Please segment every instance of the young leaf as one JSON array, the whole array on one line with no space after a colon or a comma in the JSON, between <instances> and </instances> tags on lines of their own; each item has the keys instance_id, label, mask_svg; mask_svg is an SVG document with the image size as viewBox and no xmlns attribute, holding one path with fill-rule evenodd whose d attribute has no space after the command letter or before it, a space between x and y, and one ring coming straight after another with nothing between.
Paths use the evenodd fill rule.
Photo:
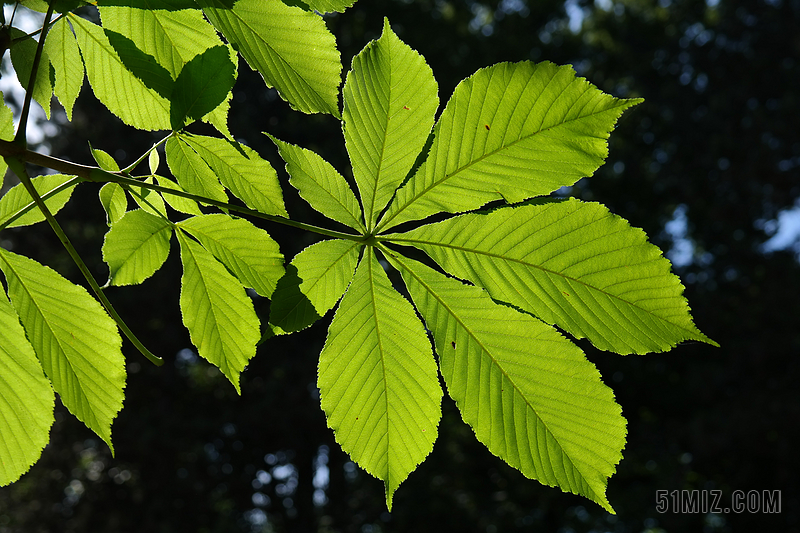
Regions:
<instances>
[{"instance_id":1,"label":"young leaf","mask_svg":"<svg viewBox=\"0 0 800 533\"><path fill-rule=\"evenodd\" d=\"M84 69L77 42L66 18L61 18L52 25L45 40L44 49L55 71L55 78L54 93L64 107L68 120L72 121L72 111L74 103L78 96L82 87L84 78Z\"/></svg>"},{"instance_id":2,"label":"young leaf","mask_svg":"<svg viewBox=\"0 0 800 533\"><path fill-rule=\"evenodd\" d=\"M124 215L127 210L128 199L123 187L116 183L108 182L99 190L99 198L107 216L107 224L110 226L120 220Z\"/></svg>"},{"instance_id":3,"label":"young leaf","mask_svg":"<svg viewBox=\"0 0 800 533\"><path fill-rule=\"evenodd\" d=\"M4 291L0 286L0 411L3 415L0 419L0 487L14 482L38 460L49 439L49 432L54 420L53 414L55 395L29 342L14 309L8 300Z\"/></svg>"},{"instance_id":4,"label":"young leaf","mask_svg":"<svg viewBox=\"0 0 800 533\"><path fill-rule=\"evenodd\" d=\"M343 114L343 127L346 144L363 205L365 222L369 230L373 227L379 213L386 205L411 168L424 145L433 126L435 113L438 106L437 85L430 68L419 54L397 38L385 19L382 38L371 43L355 57L343 90L344 107Z\"/></svg>"},{"instance_id":5,"label":"young leaf","mask_svg":"<svg viewBox=\"0 0 800 533\"><path fill-rule=\"evenodd\" d=\"M224 214L212 214L192 217L177 224L192 235L226 267L246 287L253 288L260 296L270 298L278 281L284 275L283 258L278 245L266 232L244 219L234 218Z\"/></svg>"},{"instance_id":6,"label":"young leaf","mask_svg":"<svg viewBox=\"0 0 800 533\"><path fill-rule=\"evenodd\" d=\"M169 168L182 188L189 193L227 203L228 198L223 187L214 173L205 162L190 146L174 137L167 140L165 149Z\"/></svg>"},{"instance_id":7,"label":"young leaf","mask_svg":"<svg viewBox=\"0 0 800 533\"><path fill-rule=\"evenodd\" d=\"M127 124L138 129L149 131L170 129L169 111L170 107L169 101L147 85L144 81L130 72L109 40L102 28L73 14L69 14L84 61L87 76L96 97L115 115Z\"/></svg>"},{"instance_id":8,"label":"young leaf","mask_svg":"<svg viewBox=\"0 0 800 533\"><path fill-rule=\"evenodd\" d=\"M33 201L27 191L22 184L18 184L9 190L0 200L0 224L4 223L19 211ZM68 176L57 174L36 177L31 180L36 190L41 196L75 178L74 176ZM45 204L53 214L57 213L69 200L75 187L71 186L47 199ZM34 224L46 220L39 207L34 208L10 223L6 227L10 228Z\"/></svg>"},{"instance_id":9,"label":"young leaf","mask_svg":"<svg viewBox=\"0 0 800 533\"><path fill-rule=\"evenodd\" d=\"M413 245L425 251L448 272L485 288L493 298L511 303L551 324L556 324L578 338L588 337L597 347L623 354L669 350L682 340L695 340L715 344L693 326L680 280L670 272L670 265L658 248L648 243L642 230L630 227L625 220L612 214L603 205L570 199L566 201L499 209L488 213L463 215L392 237L393 242Z\"/></svg>"},{"instance_id":10,"label":"young leaf","mask_svg":"<svg viewBox=\"0 0 800 533\"><path fill-rule=\"evenodd\" d=\"M252 304L240 282L233 277L224 266L199 244L179 231L177 235L180 244L183 273L181 283L180 306L184 323L189 331L192 343L197 347L199 355L218 367L240 394L239 375L256 351L256 344L260 338L259 323Z\"/></svg>"},{"instance_id":11,"label":"young leaf","mask_svg":"<svg viewBox=\"0 0 800 533\"><path fill-rule=\"evenodd\" d=\"M110 269L108 285L115 286L138 284L148 278L162 266L169 253L169 241L172 234L172 227L169 221L141 210L135 210L126 213L120 220L113 224L105 237L102 249L103 257Z\"/></svg>"},{"instance_id":12,"label":"young leaf","mask_svg":"<svg viewBox=\"0 0 800 533\"><path fill-rule=\"evenodd\" d=\"M625 442L625 421L610 389L602 383L599 373L579 349L551 327L527 315L497 304L481 289L444 276L418 262L396 256L387 256L400 271L413 300L433 334L444 380L464 419L490 451L530 478L591 499L613 513L605 494L607 480L614 472Z\"/></svg>"},{"instance_id":13,"label":"young leaf","mask_svg":"<svg viewBox=\"0 0 800 533\"><path fill-rule=\"evenodd\" d=\"M331 165L316 153L279 140L271 135L267 134L279 150L280 155L286 163L286 170L290 177L290 182L299 192L300 196L310 204L314 209L330 218L357 230L364 231L359 203L347 182Z\"/></svg>"},{"instance_id":14,"label":"young leaf","mask_svg":"<svg viewBox=\"0 0 800 533\"><path fill-rule=\"evenodd\" d=\"M126 376L120 336L115 323L100 305L81 287L73 284L51 269L23 256L17 255L0 248L0 267L6 278L10 298L44 371L67 409L106 442L113 452L111 440L111 424L122 406Z\"/></svg>"},{"instance_id":15,"label":"young leaf","mask_svg":"<svg viewBox=\"0 0 800 533\"><path fill-rule=\"evenodd\" d=\"M148 166L150 170L150 175L155 175L158 173L158 169L160 165L160 158L158 150L155 149L149 152L148 159Z\"/></svg>"},{"instance_id":16,"label":"young leaf","mask_svg":"<svg viewBox=\"0 0 800 533\"><path fill-rule=\"evenodd\" d=\"M384 229L412 220L418 220L441 211L456 213L476 209L490 201L503 199L509 203L516 203L529 198L547 194L593 173L607 157L607 139L617 120L624 110L638 103L641 99L621 100L605 94L582 78L577 78L571 66L557 66L548 62L537 63L523 62L498 64L478 71L458 85L434 129L434 139L428 157L413 177L398 192L378 227Z\"/></svg>"},{"instance_id":17,"label":"young leaf","mask_svg":"<svg viewBox=\"0 0 800 533\"><path fill-rule=\"evenodd\" d=\"M268 162L260 157L255 151L246 146L223 139L196 135L181 135L180 139L192 147L216 174L224 186L245 203L249 207L262 213L288 217L283 202L282 191L279 184L276 172Z\"/></svg>"},{"instance_id":18,"label":"young leaf","mask_svg":"<svg viewBox=\"0 0 800 533\"><path fill-rule=\"evenodd\" d=\"M97 165L104 170L111 172L118 172L120 169L118 164L111 155L104 151L104 150L92 148L90 143L90 151Z\"/></svg>"},{"instance_id":19,"label":"young leaf","mask_svg":"<svg viewBox=\"0 0 800 533\"><path fill-rule=\"evenodd\" d=\"M425 330L409 302L394 290L382 266L371 251L364 256L330 326L327 339L319 360L318 379L322 406L337 441L357 464L385 482L387 505L391 511L393 494L399 485L432 450L441 413L440 405L442 392L438 382L436 366Z\"/></svg>"},{"instance_id":20,"label":"young leaf","mask_svg":"<svg viewBox=\"0 0 800 533\"><path fill-rule=\"evenodd\" d=\"M313 244L295 256L286 270L286 275L279 280L271 301L269 323L284 333L299 331L311 325L327 313L341 298L354 275L361 245L355 241L332 239Z\"/></svg>"},{"instance_id":21,"label":"young leaf","mask_svg":"<svg viewBox=\"0 0 800 533\"><path fill-rule=\"evenodd\" d=\"M167 216L165 203L159 192L142 187L134 187L133 190L138 194L132 194L135 201L144 211L153 215L165 217ZM150 184L154 183L154 179L152 176L145 178L144 182Z\"/></svg>"},{"instance_id":22,"label":"young leaf","mask_svg":"<svg viewBox=\"0 0 800 533\"><path fill-rule=\"evenodd\" d=\"M329 113L339 118L338 99L341 67L340 58L333 35L329 32L320 16L296 7L288 6L279 0L239 0L231 6L223 0L199 0L199 4L211 22L246 60L250 66L260 72L268 86L275 87L280 95L295 109L308 113Z\"/></svg>"},{"instance_id":23,"label":"young leaf","mask_svg":"<svg viewBox=\"0 0 800 533\"><path fill-rule=\"evenodd\" d=\"M31 37L27 37L26 33L14 27L10 27L10 35L13 40L17 40L11 48L10 55L13 67L19 81L23 88L28 89L31 73L38 42ZM36 76L32 97L43 109L48 119L50 118L50 102L52 95L52 88L50 75L51 65L47 54L43 50Z\"/></svg>"},{"instance_id":24,"label":"young leaf","mask_svg":"<svg viewBox=\"0 0 800 533\"><path fill-rule=\"evenodd\" d=\"M230 58L228 47L221 45L206 50L186 63L175 81L171 98L171 118L173 130L181 130L188 119L189 122L201 118L213 110L224 101L232 88L235 81L235 68Z\"/></svg>"}]
</instances>

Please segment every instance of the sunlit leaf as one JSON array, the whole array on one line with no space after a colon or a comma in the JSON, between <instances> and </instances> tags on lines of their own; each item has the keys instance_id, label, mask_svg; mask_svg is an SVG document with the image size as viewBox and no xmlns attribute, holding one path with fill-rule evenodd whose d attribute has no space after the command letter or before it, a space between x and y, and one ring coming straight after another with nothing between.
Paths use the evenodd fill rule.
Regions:
<instances>
[{"instance_id":1,"label":"sunlit leaf","mask_svg":"<svg viewBox=\"0 0 800 533\"><path fill-rule=\"evenodd\" d=\"M33 201L23 184L18 184L9 190L0 200L0 224L4 223L19 211ZM76 177L57 174L53 174L32 178L32 184L40 196L44 195ZM51 213L55 214L68 202L75 187L74 185L59 192L44 201ZM46 220L44 215L37 206L7 225L8 228L30 225Z\"/></svg>"},{"instance_id":2,"label":"sunlit leaf","mask_svg":"<svg viewBox=\"0 0 800 533\"><path fill-rule=\"evenodd\" d=\"M166 155L169 168L182 188L187 192L221 202L227 202L228 198L217 177L208 165L190 146L172 136L166 143Z\"/></svg>"},{"instance_id":3,"label":"sunlit leaf","mask_svg":"<svg viewBox=\"0 0 800 533\"><path fill-rule=\"evenodd\" d=\"M14 27L10 27L10 37L16 41L11 48L10 57L18 79L23 88L28 89L31 73L38 42L31 37L26 37L26 33ZM36 76L32 97L43 109L48 119L50 118L50 102L53 90L50 75L51 65L47 53L43 50Z\"/></svg>"},{"instance_id":4,"label":"sunlit leaf","mask_svg":"<svg viewBox=\"0 0 800 533\"><path fill-rule=\"evenodd\" d=\"M72 121L72 111L74 103L78 96L82 87L84 79L84 68L77 42L66 18L60 18L49 30L45 41L44 48L55 72L54 94L58 98L65 110L68 120Z\"/></svg>"},{"instance_id":5,"label":"sunlit leaf","mask_svg":"<svg viewBox=\"0 0 800 533\"><path fill-rule=\"evenodd\" d=\"M536 196L545 195L593 174L607 156L607 139L617 120L624 110L638 103L641 99L621 100L603 93L584 79L576 77L571 66L557 66L548 62L537 63L523 62L498 64L478 71L458 85L434 129L434 140L427 158L413 177L397 193L379 227L388 228L409 220L417 220L442 211L456 213L476 209L494 199L514 203Z\"/></svg>"},{"instance_id":6,"label":"sunlit leaf","mask_svg":"<svg viewBox=\"0 0 800 533\"><path fill-rule=\"evenodd\" d=\"M169 254L169 241L172 234L172 226L164 219L141 210L126 212L122 218L112 225L105 237L102 249L104 261L109 265L109 285L117 286L139 284L156 272L163 264Z\"/></svg>"},{"instance_id":7,"label":"sunlit leaf","mask_svg":"<svg viewBox=\"0 0 800 533\"><path fill-rule=\"evenodd\" d=\"M597 371L580 350L551 327L527 315L497 304L481 289L447 277L415 261L395 256L391 260L399 268L413 300L433 334L443 378L464 419L490 451L530 478L591 499L609 511L614 512L605 496L607 478L613 474L625 443L625 420L610 388L603 384Z\"/></svg>"},{"instance_id":8,"label":"sunlit leaf","mask_svg":"<svg viewBox=\"0 0 800 533\"><path fill-rule=\"evenodd\" d=\"M0 248L0 269L5 275L11 300L45 373L67 409L106 442L113 451L111 440L111 424L122 406L126 376L121 346L122 342L115 323L100 305L82 287L72 284L51 269L23 256L17 255Z\"/></svg>"},{"instance_id":9,"label":"sunlit leaf","mask_svg":"<svg viewBox=\"0 0 800 533\"><path fill-rule=\"evenodd\" d=\"M107 216L107 224L110 226L121 219L127 210L128 199L123 187L116 183L110 182L102 187L99 192L99 198Z\"/></svg>"},{"instance_id":10,"label":"sunlit leaf","mask_svg":"<svg viewBox=\"0 0 800 533\"><path fill-rule=\"evenodd\" d=\"M370 250L363 258L330 326L326 343L320 356L318 378L322 406L337 441L357 464L385 482L387 505L391 511L393 494L399 485L432 450L441 413L440 403L442 394L429 340L421 323L409 302L394 290L383 268Z\"/></svg>"},{"instance_id":11,"label":"sunlit leaf","mask_svg":"<svg viewBox=\"0 0 800 533\"><path fill-rule=\"evenodd\" d=\"M55 395L49 382L45 377L32 346L27 339L16 312L8 300L4 291L0 287L0 411L3 415L0 419L0 487L14 482L38 460L49 439L49 433L54 420L53 414Z\"/></svg>"}]
</instances>

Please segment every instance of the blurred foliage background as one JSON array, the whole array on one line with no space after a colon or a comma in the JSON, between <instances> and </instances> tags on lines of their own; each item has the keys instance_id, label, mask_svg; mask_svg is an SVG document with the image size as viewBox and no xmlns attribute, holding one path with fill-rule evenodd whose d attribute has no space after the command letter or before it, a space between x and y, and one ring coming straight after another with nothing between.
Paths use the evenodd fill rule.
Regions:
<instances>
[{"instance_id":1,"label":"blurred foliage background","mask_svg":"<svg viewBox=\"0 0 800 533\"><path fill-rule=\"evenodd\" d=\"M315 385L316 363L330 316L303 333L267 341L242 376L241 398L218 371L193 353L178 310L180 264L174 251L164 268L140 287L107 291L132 328L167 364L157 369L127 345L129 378L125 406L113 427L117 456L59 405L50 443L39 463L16 484L0 489L0 533L77 532L487 532L659 532L800 531L797 440L800 411L797 382L800 377L800 138L800 0L362 0L344 14L325 16L340 45L344 67L369 40L378 37L386 15L399 37L426 57L439 83L442 104L460 80L495 62L529 60L572 64L580 75L617 97L645 97L645 103L626 113L611 139L608 163L593 177L580 181L569 193L585 200L600 201L644 231L675 263L698 327L723 347L686 344L664 354L622 357L582 346L615 392L629 424L628 445L607 493L618 514L612 516L590 502L526 479L479 445L447 397L435 451L396 493L393 513L386 513L382 484L353 465L337 445L320 409ZM339 123L333 117L296 114L242 64L230 121L233 134L271 160L282 176L289 213L301 220L322 223L288 185L275 149L261 131L317 151L346 174L348 165ZM155 136L130 130L102 108L86 86L69 125L59 111L37 149L90 164L87 140L127 165L152 144ZM658 513L656 490L721 490L725 507L735 490L781 490L781 513ZM58 217L101 281L108 274L99 254L106 226L95 186L83 183ZM2 232L3 246L31 256L79 283L79 274L46 226ZM290 228L268 226L288 259L316 239ZM268 301L256 301L259 312L266 317Z\"/></svg>"}]
</instances>

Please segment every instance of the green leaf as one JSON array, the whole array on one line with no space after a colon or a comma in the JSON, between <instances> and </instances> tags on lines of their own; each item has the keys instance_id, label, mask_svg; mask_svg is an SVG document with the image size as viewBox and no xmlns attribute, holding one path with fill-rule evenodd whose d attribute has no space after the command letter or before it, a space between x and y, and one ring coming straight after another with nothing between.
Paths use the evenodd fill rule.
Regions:
<instances>
[{"instance_id":1,"label":"green leaf","mask_svg":"<svg viewBox=\"0 0 800 533\"><path fill-rule=\"evenodd\" d=\"M221 202L227 202L228 198L223 187L214 173L206 163L190 146L174 137L167 140L165 148L168 166L182 188L187 192Z\"/></svg>"},{"instance_id":2,"label":"green leaf","mask_svg":"<svg viewBox=\"0 0 800 533\"><path fill-rule=\"evenodd\" d=\"M163 98L169 99L173 92L174 80L170 72L158 63L157 58L142 51L131 38L105 27L104 32L109 42L119 57L126 69L144 83L145 86L154 91Z\"/></svg>"},{"instance_id":3,"label":"green leaf","mask_svg":"<svg viewBox=\"0 0 800 533\"><path fill-rule=\"evenodd\" d=\"M658 248L647 242L644 232L611 213L603 205L570 199L566 201L499 209L488 213L464 215L391 237L393 242L412 245L424 250L448 272L485 288L493 298L511 303L551 324L556 324L578 338L588 337L597 347L623 354L669 350L682 340L694 340L716 344L696 329L692 322L679 278L670 272L670 264Z\"/></svg>"},{"instance_id":4,"label":"green leaf","mask_svg":"<svg viewBox=\"0 0 800 533\"><path fill-rule=\"evenodd\" d=\"M364 218L368 229L372 229L377 217L411 169L430 133L439 103L437 94L438 88L431 69L420 55L398 39L389 26L388 20L384 20L383 36L372 42L355 57L343 90L344 107L343 114L343 130L365 214Z\"/></svg>"},{"instance_id":5,"label":"green leaf","mask_svg":"<svg viewBox=\"0 0 800 533\"><path fill-rule=\"evenodd\" d=\"M4 291L0 287L0 411L3 415L0 419L0 486L5 486L17 480L37 461L48 442L50 429L54 421L53 413L55 396L49 381L44 376L41 365L20 324L18 316L8 300Z\"/></svg>"},{"instance_id":6,"label":"green leaf","mask_svg":"<svg viewBox=\"0 0 800 533\"><path fill-rule=\"evenodd\" d=\"M45 373L67 409L106 442L113 452L111 440L111 424L122 406L126 376L120 336L115 323L98 303L81 287L73 284L51 269L25 257L0 249L0 269L5 275L11 300Z\"/></svg>"},{"instance_id":7,"label":"green leaf","mask_svg":"<svg viewBox=\"0 0 800 533\"><path fill-rule=\"evenodd\" d=\"M337 441L357 464L385 482L387 505L391 511L393 492L431 451L437 435L442 392L438 382L436 366L425 330L409 302L394 290L386 274L371 251L363 258L330 326L326 343L320 356L318 378L322 406Z\"/></svg>"},{"instance_id":8,"label":"green leaf","mask_svg":"<svg viewBox=\"0 0 800 533\"><path fill-rule=\"evenodd\" d=\"M261 296L269 298L272 294L278 281L284 274L284 260L277 243L262 229L258 228L248 221L223 214L211 214L193 217L178 223L178 226L192 235L246 287L252 288Z\"/></svg>"},{"instance_id":9,"label":"green leaf","mask_svg":"<svg viewBox=\"0 0 800 533\"><path fill-rule=\"evenodd\" d=\"M613 513L605 495L607 480L614 472L625 443L625 421L610 389L602 383L599 373L579 349L552 328L534 318L493 302L481 288L466 285L409 259L389 256L400 271L413 300L433 334L443 378L464 419L490 451L530 478L591 499Z\"/></svg>"},{"instance_id":10,"label":"green leaf","mask_svg":"<svg viewBox=\"0 0 800 533\"><path fill-rule=\"evenodd\" d=\"M10 27L10 36L12 40L21 39L13 44L10 53L11 60L18 79L23 88L27 90L29 83L38 42L31 37L26 37L26 33L14 27ZM47 118L50 119L50 102L53 92L50 75L51 64L48 56L43 49L36 77L32 97L43 109Z\"/></svg>"},{"instance_id":11,"label":"green leaf","mask_svg":"<svg viewBox=\"0 0 800 533\"><path fill-rule=\"evenodd\" d=\"M9 190L0 200L0 224L4 223L20 210L33 202L23 184L18 184ZM31 180L36 191L42 196L76 177L57 174L36 177ZM46 199L45 204L52 214L56 214L69 200L74 189L74 185ZM45 218L37 206L7 225L6 228L25 226L44 221Z\"/></svg>"},{"instance_id":12,"label":"green leaf","mask_svg":"<svg viewBox=\"0 0 800 533\"><path fill-rule=\"evenodd\" d=\"M166 193L161 195L168 205L177 211L187 214L194 215L201 215L202 213L196 201L180 196ZM168 179L161 176L156 176L159 186L178 191L185 191L176 183ZM155 151L151 153L156 153Z\"/></svg>"},{"instance_id":13,"label":"green leaf","mask_svg":"<svg viewBox=\"0 0 800 533\"><path fill-rule=\"evenodd\" d=\"M90 143L90 151L93 157L93 158L100 168L109 172L118 172L120 169L118 164L111 155L101 149L92 148Z\"/></svg>"},{"instance_id":14,"label":"green leaf","mask_svg":"<svg viewBox=\"0 0 800 533\"><path fill-rule=\"evenodd\" d=\"M282 191L279 184L277 174L270 164L249 147L223 139L196 135L181 135L181 139L194 149L219 178L222 184L250 208L266 214L288 217L283 202Z\"/></svg>"},{"instance_id":15,"label":"green leaf","mask_svg":"<svg viewBox=\"0 0 800 533\"><path fill-rule=\"evenodd\" d=\"M143 81L130 72L111 43L102 28L73 14L69 14L84 61L87 76L96 97L115 115L128 125L147 131L170 129L169 111L170 107L169 101L151 88Z\"/></svg>"},{"instance_id":16,"label":"green leaf","mask_svg":"<svg viewBox=\"0 0 800 533\"><path fill-rule=\"evenodd\" d=\"M108 265L110 270L108 285L117 286L139 284L156 272L164 263L169 253L169 241L172 234L172 225L166 220L141 210L134 210L126 213L120 220L113 224L107 233L102 247L103 259Z\"/></svg>"},{"instance_id":17,"label":"green leaf","mask_svg":"<svg viewBox=\"0 0 800 533\"><path fill-rule=\"evenodd\" d=\"M9 141L13 140L15 133L14 129L13 114L10 108L6 105L2 91L0 91L0 99L3 103L0 107L0 139ZM0 184L5 176L8 168L4 158L0 158Z\"/></svg>"},{"instance_id":18,"label":"green leaf","mask_svg":"<svg viewBox=\"0 0 800 533\"><path fill-rule=\"evenodd\" d=\"M45 42L44 49L55 71L55 80L54 93L64 107L68 120L72 121L72 109L82 87L84 79L84 69L77 42L66 18L61 18L49 29Z\"/></svg>"},{"instance_id":19,"label":"green leaf","mask_svg":"<svg viewBox=\"0 0 800 533\"><path fill-rule=\"evenodd\" d=\"M269 323L284 333L299 331L311 325L333 308L343 295L354 275L361 245L354 241L332 239L313 244L295 256L286 270L286 275L278 281L270 307Z\"/></svg>"},{"instance_id":20,"label":"green leaf","mask_svg":"<svg viewBox=\"0 0 800 533\"><path fill-rule=\"evenodd\" d=\"M109 182L102 187L99 192L99 198L107 216L107 224L110 226L120 220L124 215L127 210L128 200L123 187L117 183Z\"/></svg>"},{"instance_id":21,"label":"green leaf","mask_svg":"<svg viewBox=\"0 0 800 533\"><path fill-rule=\"evenodd\" d=\"M524 62L498 64L478 71L458 85L434 129L434 139L428 157L413 177L397 193L379 227L388 228L409 220L418 220L442 211L455 213L473 210L495 199L515 203L536 196L545 195L593 174L607 156L607 139L617 120L624 110L642 101L638 99L620 100L603 93L584 79L576 77L571 66L557 66L548 62L537 63Z\"/></svg>"},{"instance_id":22,"label":"green leaf","mask_svg":"<svg viewBox=\"0 0 800 533\"><path fill-rule=\"evenodd\" d=\"M359 203L347 182L331 165L315 152L292 145L267 134L279 150L280 155L286 163L286 170L290 177L290 182L299 192L300 196L310 204L314 209L330 218L359 231L364 231Z\"/></svg>"},{"instance_id":23,"label":"green leaf","mask_svg":"<svg viewBox=\"0 0 800 533\"><path fill-rule=\"evenodd\" d=\"M180 130L188 119L190 121L202 118L222 103L230 92L235 81L235 68L230 58L228 47L221 45L206 50L184 65L174 84L171 100L171 118L173 130Z\"/></svg>"},{"instance_id":24,"label":"green leaf","mask_svg":"<svg viewBox=\"0 0 800 533\"><path fill-rule=\"evenodd\" d=\"M347 8L351 7L355 4L356 0L304 0L304 3L312 10L321 13L329 13L334 12L343 13Z\"/></svg>"},{"instance_id":25,"label":"green leaf","mask_svg":"<svg viewBox=\"0 0 800 533\"><path fill-rule=\"evenodd\" d=\"M180 305L184 323L189 331L192 343L197 347L199 355L218 367L240 394L239 375L256 351L256 344L260 338L259 323L252 304L240 282L233 277L224 266L199 244L181 232L177 232L181 248L182 270Z\"/></svg>"},{"instance_id":26,"label":"green leaf","mask_svg":"<svg viewBox=\"0 0 800 533\"><path fill-rule=\"evenodd\" d=\"M143 187L134 187L133 190L136 194L132 194L135 201L143 210L153 215L165 217L167 216L165 203L159 192ZM151 176L144 179L144 183L153 184L155 179Z\"/></svg>"},{"instance_id":27,"label":"green leaf","mask_svg":"<svg viewBox=\"0 0 800 533\"><path fill-rule=\"evenodd\" d=\"M279 0L238 0L231 9L224 0L202 0L198 2L211 22L246 60L251 67L260 72L268 86L275 87L280 95L295 109L308 113L329 113L339 118L338 96L341 68L340 57L333 35L329 32L320 16L296 7L288 6Z\"/></svg>"}]
</instances>

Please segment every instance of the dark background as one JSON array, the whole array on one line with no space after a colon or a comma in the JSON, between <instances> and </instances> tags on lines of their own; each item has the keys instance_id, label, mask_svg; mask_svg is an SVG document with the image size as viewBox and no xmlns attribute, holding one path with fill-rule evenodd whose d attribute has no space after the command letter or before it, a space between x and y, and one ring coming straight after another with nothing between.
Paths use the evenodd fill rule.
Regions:
<instances>
[{"instance_id":1,"label":"dark background","mask_svg":"<svg viewBox=\"0 0 800 533\"><path fill-rule=\"evenodd\" d=\"M782 250L766 251L764 245L800 196L800 89L800 0L600 1L505 0L501 2L362 0L344 14L325 17L339 44L345 68L368 40L378 37L386 15L399 37L426 57L438 81L443 104L459 81L481 67L501 61L542 60L573 64L580 74L614 96L646 98L646 102L626 112L611 140L608 164L572 189L573 196L602 202L643 230L674 260L698 327L722 347L686 343L667 353L624 357L582 346L614 391L630 426L624 457L607 488L616 516L581 498L527 479L484 450L446 397L439 438L431 455L396 492L393 513L386 513L382 483L350 464L327 427L315 389L316 362L330 316L305 332L267 342L242 376L241 398L217 370L194 355L178 309L180 264L174 251L164 268L140 287L108 290L119 311L150 348L167 360L157 369L126 344L129 376L125 406L113 426L116 455L59 405L49 445L41 459L18 483L0 490L0 532L375 532L426 531L701 532L800 531L797 440L800 337L800 245L795 235ZM348 167L339 125L331 116L308 116L293 112L242 63L230 123L232 132L279 167L290 214L304 221L319 222L287 183L275 150L260 131L318 151L344 173ZM89 163L87 140L129 164L157 138L128 128L101 108L86 85L76 107L74 122L46 141L53 155ZM658 513L655 491L721 490L723 507L729 505L734 491L781 491L781 513ZM85 183L58 217L101 281L108 274L99 254L105 227L96 187ZM3 232L4 244L55 268L77 283L80 277L46 226ZM291 228L268 226L288 258L315 239ZM258 302L263 317L269 302Z\"/></svg>"}]
</instances>

